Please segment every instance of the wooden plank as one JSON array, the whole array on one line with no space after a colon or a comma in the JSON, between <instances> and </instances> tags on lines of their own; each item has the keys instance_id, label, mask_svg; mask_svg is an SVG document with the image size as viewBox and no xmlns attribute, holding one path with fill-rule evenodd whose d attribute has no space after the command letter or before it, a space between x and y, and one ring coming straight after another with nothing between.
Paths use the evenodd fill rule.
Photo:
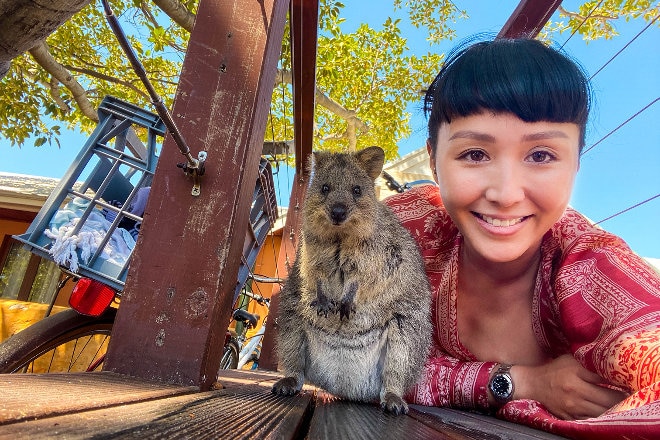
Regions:
<instances>
[{"instance_id":1,"label":"wooden plank","mask_svg":"<svg viewBox=\"0 0 660 440\"><path fill-rule=\"evenodd\" d=\"M465 436L453 428L446 430L438 429L440 425L431 427L408 416L397 416L385 413L379 406L342 401L333 401L329 402L318 402L311 420L308 439L342 439L357 438L365 440L404 439L454 439L459 440L476 438L469 436Z\"/></svg>"},{"instance_id":2,"label":"wooden plank","mask_svg":"<svg viewBox=\"0 0 660 440\"><path fill-rule=\"evenodd\" d=\"M442 432L450 432L454 431L470 438L480 439L487 438L491 439L556 440L564 438L556 435L537 430L526 426L498 419L492 416L447 408L428 407L416 405L411 405L409 416L416 420Z\"/></svg>"},{"instance_id":3,"label":"wooden plank","mask_svg":"<svg viewBox=\"0 0 660 440\"><path fill-rule=\"evenodd\" d=\"M163 384L110 373L98 372L91 373L33 374L0 374L0 425L12 424L18 422L91 409L102 408L152 399L197 392L198 388Z\"/></svg>"},{"instance_id":4,"label":"wooden plank","mask_svg":"<svg viewBox=\"0 0 660 440\"><path fill-rule=\"evenodd\" d=\"M223 389L238 388L248 385L262 386L270 389L275 381L283 377L282 374L275 372L269 372L257 370L245 370L230 369L226 370L221 370L218 375L218 380L214 387L222 386Z\"/></svg>"},{"instance_id":5,"label":"wooden plank","mask_svg":"<svg viewBox=\"0 0 660 440\"><path fill-rule=\"evenodd\" d=\"M408 416L395 416L384 413L377 404L372 405L341 401L320 402L317 398L317 405L311 420L308 439L327 439L354 438L379 440L408 438L421 439L444 439L465 440L469 439L534 440L550 440L561 439L561 437L524 426L500 420L490 416L443 408L432 408L412 405Z\"/></svg>"},{"instance_id":6,"label":"wooden plank","mask_svg":"<svg viewBox=\"0 0 660 440\"><path fill-rule=\"evenodd\" d=\"M408 416L394 416L383 412L377 404L362 404L332 399L328 394L307 385L299 395L288 397L275 396L271 392L272 383L282 376L276 373L224 369L219 376L220 389L199 393L196 388L161 384L105 372L95 373L32 375L0 375L0 439L31 438L102 439L106 438L259 439L333 439L353 438L381 440L406 438L417 439L505 439L554 440L560 437L484 415L444 408L434 408L412 405Z\"/></svg>"},{"instance_id":7,"label":"wooden plank","mask_svg":"<svg viewBox=\"0 0 660 440\"><path fill-rule=\"evenodd\" d=\"M207 151L206 171L201 182L201 196L191 197L192 181L175 164L184 160L171 137L167 136L158 163L138 242L131 265L104 368L109 371L152 380L209 388L214 382L223 348L225 332L230 319L232 297L236 285L254 185L256 180L263 139L285 24L288 0L248 1L201 0L195 25L191 34L172 113L194 156L201 150Z\"/></svg>"},{"instance_id":8,"label":"wooden plank","mask_svg":"<svg viewBox=\"0 0 660 440\"><path fill-rule=\"evenodd\" d=\"M515 38L524 37L535 38L558 7L563 2L560 0L521 0L517 7L499 32L496 38Z\"/></svg>"},{"instance_id":9,"label":"wooden plank","mask_svg":"<svg viewBox=\"0 0 660 440\"><path fill-rule=\"evenodd\" d=\"M38 439L47 438L86 439L90 438L101 439L107 438L120 439L243 439L285 439L302 438L301 431L305 429L304 421L312 407L312 396L308 394L285 398L273 395L268 388L256 385L245 385L239 388L177 396L109 408L80 412L23 423L0 426L0 437L9 439L22 438Z\"/></svg>"}]
</instances>

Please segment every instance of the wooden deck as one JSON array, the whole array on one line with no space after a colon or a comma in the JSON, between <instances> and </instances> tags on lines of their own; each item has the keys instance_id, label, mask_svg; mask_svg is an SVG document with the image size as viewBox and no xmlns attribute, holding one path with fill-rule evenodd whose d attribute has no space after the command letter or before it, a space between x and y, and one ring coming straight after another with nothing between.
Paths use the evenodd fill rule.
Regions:
<instances>
[{"instance_id":1,"label":"wooden deck","mask_svg":"<svg viewBox=\"0 0 660 440\"><path fill-rule=\"evenodd\" d=\"M222 388L200 393L197 388L151 382L108 372L90 373L34 375L0 375L0 439L30 439L53 438L78 439L132 438L239 439L451 439L555 439L559 437L485 416L447 409L412 406L408 416L393 416L383 413L377 406L338 401L323 401L312 388L295 397L277 397L270 393L271 384L279 377L276 373L227 370L221 379Z\"/></svg>"}]
</instances>

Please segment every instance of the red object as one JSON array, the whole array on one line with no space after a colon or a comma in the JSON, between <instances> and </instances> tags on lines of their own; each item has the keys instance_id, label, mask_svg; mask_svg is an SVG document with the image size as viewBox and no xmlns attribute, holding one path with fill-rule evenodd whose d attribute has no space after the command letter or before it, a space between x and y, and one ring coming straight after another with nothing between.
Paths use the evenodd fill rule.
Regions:
<instances>
[{"instance_id":1,"label":"red object","mask_svg":"<svg viewBox=\"0 0 660 440\"><path fill-rule=\"evenodd\" d=\"M98 281L87 278L81 278L75 286L70 297L69 304L74 310L84 315L98 317L109 307L113 300L116 292L108 286Z\"/></svg>"}]
</instances>

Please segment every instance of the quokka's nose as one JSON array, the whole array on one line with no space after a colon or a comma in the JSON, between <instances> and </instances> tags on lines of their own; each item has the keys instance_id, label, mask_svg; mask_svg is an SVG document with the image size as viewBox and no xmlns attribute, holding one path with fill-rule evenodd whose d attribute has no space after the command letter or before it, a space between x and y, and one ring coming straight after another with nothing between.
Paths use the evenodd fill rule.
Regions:
<instances>
[{"instance_id":1,"label":"quokka's nose","mask_svg":"<svg viewBox=\"0 0 660 440\"><path fill-rule=\"evenodd\" d=\"M330 216L334 224L339 224L346 220L347 216L347 209L345 205L341 204L334 204L331 209Z\"/></svg>"}]
</instances>

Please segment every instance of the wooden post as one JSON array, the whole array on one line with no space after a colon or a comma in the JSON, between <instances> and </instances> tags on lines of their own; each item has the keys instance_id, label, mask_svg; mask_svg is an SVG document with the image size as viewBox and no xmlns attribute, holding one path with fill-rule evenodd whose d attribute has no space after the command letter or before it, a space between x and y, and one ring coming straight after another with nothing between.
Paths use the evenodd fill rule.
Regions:
<instances>
[{"instance_id":1,"label":"wooden post","mask_svg":"<svg viewBox=\"0 0 660 440\"><path fill-rule=\"evenodd\" d=\"M290 7L291 50L294 126L295 165L298 176L306 175L309 157L312 153L315 103L316 79L316 65L317 49L319 0L291 0Z\"/></svg>"},{"instance_id":2,"label":"wooden post","mask_svg":"<svg viewBox=\"0 0 660 440\"><path fill-rule=\"evenodd\" d=\"M293 264L296 252L297 240L301 222L300 214L309 176L309 160L312 153L315 97L315 76L319 5L319 0L290 0L290 18L293 83L295 166L296 170L278 259L279 277L285 277L289 266ZM277 320L279 299L278 294L279 286L272 290L268 329L264 336L259 364L261 369L277 370L277 358L274 352L275 341L278 330Z\"/></svg>"},{"instance_id":3,"label":"wooden post","mask_svg":"<svg viewBox=\"0 0 660 440\"><path fill-rule=\"evenodd\" d=\"M301 213L303 202L306 192L309 174L299 174L295 173L294 177L287 215L282 234L282 238L277 263L279 277L285 278L288 273L288 269L294 262L302 218ZM274 349L279 328L277 318L279 314L279 285L274 285L271 296L271 301L269 313L268 327L263 339L258 368L268 370L277 370L278 360Z\"/></svg>"},{"instance_id":4,"label":"wooden post","mask_svg":"<svg viewBox=\"0 0 660 440\"><path fill-rule=\"evenodd\" d=\"M497 35L498 38L518 38L522 37L535 38L558 7L563 2L560 0L521 0L512 14Z\"/></svg>"},{"instance_id":5,"label":"wooden post","mask_svg":"<svg viewBox=\"0 0 660 440\"><path fill-rule=\"evenodd\" d=\"M288 0L201 0L185 58L172 114L195 157L200 150L207 150L206 172L201 181L201 194L198 198L191 195L193 181L175 165L185 161L171 137L167 135L154 178L141 232L131 265L112 336L104 369L136 377L185 385L197 385L206 390L215 380L232 306L231 301L236 282L271 98L288 6Z\"/></svg>"}]
</instances>

